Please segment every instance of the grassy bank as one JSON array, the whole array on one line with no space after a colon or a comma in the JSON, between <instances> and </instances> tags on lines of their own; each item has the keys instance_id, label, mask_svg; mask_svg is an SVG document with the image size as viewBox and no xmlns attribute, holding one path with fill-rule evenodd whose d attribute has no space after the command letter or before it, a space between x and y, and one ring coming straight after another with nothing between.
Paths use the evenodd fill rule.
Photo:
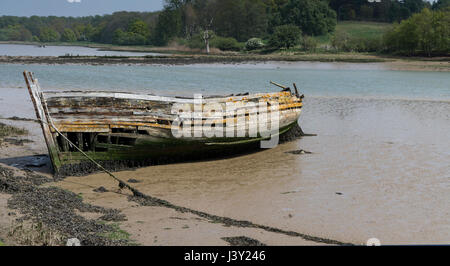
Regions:
<instances>
[{"instance_id":1,"label":"grassy bank","mask_svg":"<svg viewBox=\"0 0 450 266\"><path fill-rule=\"evenodd\" d=\"M349 37L356 38L372 39L377 38L382 38L385 32L390 28L392 24L386 23L372 22L350 21L342 21L337 24L336 28L336 32L341 32L348 35ZM332 35L325 35L313 37L319 42L321 46L331 45L331 39Z\"/></svg>"}]
</instances>

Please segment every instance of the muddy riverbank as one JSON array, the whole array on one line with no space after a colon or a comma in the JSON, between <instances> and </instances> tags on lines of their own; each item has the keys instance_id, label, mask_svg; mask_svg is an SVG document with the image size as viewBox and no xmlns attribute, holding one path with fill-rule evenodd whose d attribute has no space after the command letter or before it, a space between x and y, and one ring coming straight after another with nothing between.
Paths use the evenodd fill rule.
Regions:
<instances>
[{"instance_id":1,"label":"muddy riverbank","mask_svg":"<svg viewBox=\"0 0 450 266\"><path fill-rule=\"evenodd\" d=\"M21 75L24 69L34 71L45 90L89 90L128 91L161 95L222 94L269 91L268 81L273 80L283 84L296 83L305 95L303 111L299 122L305 132L318 134L281 144L274 148L222 159L145 167L114 172L116 176L149 197L143 201L133 198L132 192L122 188L106 174L98 173L56 180L33 186L40 194L31 193L27 196L0 193L0 228L0 241L13 244L17 239L3 239L14 228L13 221L28 214L25 209L9 209L8 202L25 202L28 207L41 195L57 196L74 211L64 217L83 217L88 229L93 222L112 226L115 231L107 235L113 238L129 239L127 244L158 245L229 245L240 243L279 245L363 244L370 238L378 238L383 245L412 244L450 244L448 202L449 166L450 96L448 88L449 76L445 73L433 72L389 71L383 63L333 63L287 62L260 64L216 64L177 66L133 65L96 66L84 65L0 65L0 71L5 78L0 81L0 123L26 130L28 135L6 136L0 147L0 164L25 178L13 178L27 181L27 173L52 178L52 172L40 126L35 120L35 112ZM126 218L113 222L101 212L82 212L77 208L81 204L117 210ZM34 228L50 230L49 237L61 229L34 222ZM26 232L18 234L19 241Z\"/></svg>"},{"instance_id":2,"label":"muddy riverbank","mask_svg":"<svg viewBox=\"0 0 450 266\"><path fill-rule=\"evenodd\" d=\"M64 245L69 238L78 238L83 245L180 245L180 235L190 240L182 245L281 245L289 243L296 245L349 245L339 241L312 236L301 233L258 224L248 221L219 216L173 204L167 201L133 190L120 189L117 183L111 179L102 181L94 186L90 183L82 188L67 188L68 184L77 184L70 179L54 179L52 175L48 155L31 155L36 147L45 154L45 148L39 137L34 141L19 144L20 140L30 136L13 136L16 142L2 142L0 149L0 211L4 214L0 218L0 240L7 245ZM8 123L10 128L17 127L27 128L32 132L39 129L37 123L31 119L12 118L1 120ZM122 180L135 187L139 187L140 180L135 179ZM299 137L300 132L294 131L284 141L292 140ZM21 154L21 157L11 157L11 154ZM114 201L104 200L113 196Z\"/></svg>"},{"instance_id":3,"label":"muddy riverbank","mask_svg":"<svg viewBox=\"0 0 450 266\"><path fill-rule=\"evenodd\" d=\"M446 72L450 71L450 58L420 59L406 59L368 55L350 54L315 54L293 55L286 55L175 55L153 56L48 56L0 56L0 64L54 64L58 65L67 64L96 65L116 65L127 64L131 65L135 64L146 65L181 65L204 64L225 64L256 63L283 62L306 62L349 63L375 63L382 64L386 69L395 70L422 71L431 71Z\"/></svg>"},{"instance_id":4,"label":"muddy riverbank","mask_svg":"<svg viewBox=\"0 0 450 266\"><path fill-rule=\"evenodd\" d=\"M114 173L121 181L133 180L132 186L150 198L137 199L126 189L120 190L117 183L107 175L100 173L57 180L41 185L45 188L58 187L82 199L84 204L119 210L127 220L109 223L133 243L145 245L230 245L229 238L248 239L267 245L287 245L364 244L367 239L375 237L385 244L448 244L448 212L443 211L448 201L448 145L447 141L449 104L445 101L366 100L331 98L306 98L305 103L306 108L302 119L305 131L319 135L281 144L274 149L221 160L154 166ZM37 167L30 166L35 154L46 154L38 123L14 119L0 121L25 128L34 135L25 137L36 141L20 146L9 144L0 148L0 162L20 171L27 169L49 178L51 173L50 163ZM44 195L69 195L51 190L42 190ZM85 213L89 219L99 219L102 213ZM340 112L335 112L339 106L347 106ZM17 212L8 208L4 213ZM16 150L22 156L13 156ZM36 194L30 194L32 200Z\"/></svg>"}]
</instances>

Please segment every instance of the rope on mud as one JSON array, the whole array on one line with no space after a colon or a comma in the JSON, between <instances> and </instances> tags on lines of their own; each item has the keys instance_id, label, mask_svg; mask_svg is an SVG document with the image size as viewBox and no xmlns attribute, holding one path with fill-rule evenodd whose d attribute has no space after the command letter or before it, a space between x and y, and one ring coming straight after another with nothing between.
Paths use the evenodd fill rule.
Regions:
<instances>
[{"instance_id":1,"label":"rope on mud","mask_svg":"<svg viewBox=\"0 0 450 266\"><path fill-rule=\"evenodd\" d=\"M55 127L52 123L48 123L42 120L39 120L42 122L50 126L63 138L71 145L76 149L84 156L88 159L103 171L119 183L119 188L127 188L136 196L143 194L141 193L123 181L118 178L92 158L84 152L76 145L71 141Z\"/></svg>"},{"instance_id":2,"label":"rope on mud","mask_svg":"<svg viewBox=\"0 0 450 266\"><path fill-rule=\"evenodd\" d=\"M199 211L174 205L167 201L156 198L146 195L119 179L97 162L89 156L63 134L53 125L41 120L40 121L50 126L62 137L66 140L82 154L108 175L119 183L119 188L127 188L132 192L134 197L149 201L158 205L173 209L182 212L188 212L198 216L206 218L213 221L217 221L227 225L242 227L261 229L270 232L282 234L290 236L299 237L309 241L334 245L354 245L351 243L346 243L334 240L312 236L292 231L287 231L277 228L263 225L255 224L249 221L239 221L226 217L222 217Z\"/></svg>"}]
</instances>

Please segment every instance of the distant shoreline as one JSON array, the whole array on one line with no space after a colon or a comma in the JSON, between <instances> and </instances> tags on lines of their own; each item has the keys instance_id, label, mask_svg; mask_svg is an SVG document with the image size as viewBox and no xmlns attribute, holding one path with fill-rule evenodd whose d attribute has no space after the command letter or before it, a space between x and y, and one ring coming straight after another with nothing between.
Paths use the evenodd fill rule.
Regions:
<instances>
[{"instance_id":1,"label":"distant shoreline","mask_svg":"<svg viewBox=\"0 0 450 266\"><path fill-rule=\"evenodd\" d=\"M67 64L84 65L183 65L206 64L233 64L256 63L281 62L295 62L336 63L362 63L366 64L375 63L384 65L387 70L416 71L450 72L450 60L434 61L425 61L394 59L389 59L338 57L328 57L328 55L314 55L301 57L260 56L241 56L187 55L183 56L177 55L172 55L168 56L137 56L133 57L125 56L63 56L59 57L53 56L0 56L0 64L18 64L63 65Z\"/></svg>"},{"instance_id":2,"label":"distant shoreline","mask_svg":"<svg viewBox=\"0 0 450 266\"><path fill-rule=\"evenodd\" d=\"M268 54L225 52L213 53L208 55L197 51L192 51L184 50L179 47L149 47L117 46L92 43L50 43L49 46L75 46L95 48L103 50L131 52L165 53L169 55L155 56L47 56L0 56L0 64L65 64L98 65L136 64L151 65L175 65L208 64L218 63L227 64L275 62L312 62L335 63L381 63L391 70L422 71L427 71L450 72L450 57L434 57L430 58L422 57L399 57L380 55L365 53L313 53L291 52L280 52ZM0 42L2 44L43 45L39 43L18 42Z\"/></svg>"}]
</instances>

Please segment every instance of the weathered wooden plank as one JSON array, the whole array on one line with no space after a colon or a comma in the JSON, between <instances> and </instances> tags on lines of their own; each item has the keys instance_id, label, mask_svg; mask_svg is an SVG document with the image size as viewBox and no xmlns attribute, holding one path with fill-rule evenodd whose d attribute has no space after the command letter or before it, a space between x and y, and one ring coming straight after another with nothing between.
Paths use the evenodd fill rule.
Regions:
<instances>
[{"instance_id":1,"label":"weathered wooden plank","mask_svg":"<svg viewBox=\"0 0 450 266\"><path fill-rule=\"evenodd\" d=\"M52 164L54 169L57 170L60 166L60 162L58 154L57 146L56 141L53 137L49 125L51 122L46 113L44 107L42 99L43 95L37 79L35 79L32 73L27 71L23 73L27 87L35 109L37 118L40 122L46 144L48 148Z\"/></svg>"}]
</instances>

